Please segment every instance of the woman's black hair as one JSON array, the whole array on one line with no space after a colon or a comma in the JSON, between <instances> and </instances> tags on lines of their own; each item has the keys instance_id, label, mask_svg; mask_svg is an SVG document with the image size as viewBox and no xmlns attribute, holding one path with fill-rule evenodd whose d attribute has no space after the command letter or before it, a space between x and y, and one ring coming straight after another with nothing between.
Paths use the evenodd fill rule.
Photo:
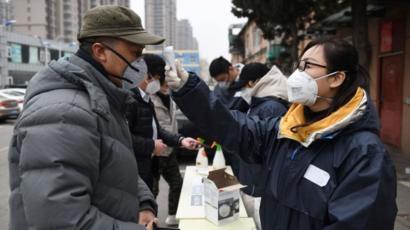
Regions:
<instances>
[{"instance_id":1,"label":"woman's black hair","mask_svg":"<svg viewBox=\"0 0 410 230\"><path fill-rule=\"evenodd\" d=\"M366 69L359 64L358 52L354 46L345 40L335 37L323 37L310 41L302 52L300 58L306 51L315 46L323 46L325 59L327 68L327 73L332 73L338 71L342 71L345 73L346 77L344 81L339 88L330 105L326 113L312 120L305 124L292 128L293 132L299 127L303 127L322 119L334 112L351 100L359 87L360 87L368 91L369 87L370 79L369 75Z\"/></svg>"}]
</instances>

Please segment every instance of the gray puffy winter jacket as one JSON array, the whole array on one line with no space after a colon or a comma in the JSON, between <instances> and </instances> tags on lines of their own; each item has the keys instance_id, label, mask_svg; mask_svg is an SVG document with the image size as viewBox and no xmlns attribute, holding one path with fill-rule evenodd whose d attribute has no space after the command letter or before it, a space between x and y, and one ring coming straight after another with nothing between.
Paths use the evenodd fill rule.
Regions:
<instances>
[{"instance_id":1,"label":"gray puffy winter jacket","mask_svg":"<svg viewBox=\"0 0 410 230\"><path fill-rule=\"evenodd\" d=\"M137 165L132 148L131 139L125 117L125 101L128 97L127 92L118 88L89 62L75 55L69 58L51 62L48 67L36 74L30 82L26 96L25 107L16 123L13 136L10 144L9 157L11 197L9 202L10 208L10 229L22 230L27 229L110 229L126 230L145 229L145 226L137 224L139 211L149 209L156 212L157 207L153 196L143 181L139 178Z\"/></svg>"}]
</instances>

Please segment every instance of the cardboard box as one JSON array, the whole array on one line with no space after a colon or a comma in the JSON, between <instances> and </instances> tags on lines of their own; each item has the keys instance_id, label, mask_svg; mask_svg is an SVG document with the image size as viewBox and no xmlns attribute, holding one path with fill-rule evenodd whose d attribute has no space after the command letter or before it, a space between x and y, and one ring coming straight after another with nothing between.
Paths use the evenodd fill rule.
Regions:
<instances>
[{"instance_id":1,"label":"cardboard box","mask_svg":"<svg viewBox=\"0 0 410 230\"><path fill-rule=\"evenodd\" d=\"M239 212L240 188L246 187L239 183L236 177L232 175L225 172L226 168L222 168L214 171L210 171L208 177L204 179L204 189L205 211L206 218L215 224L219 225L232 222L239 219Z\"/></svg>"}]
</instances>

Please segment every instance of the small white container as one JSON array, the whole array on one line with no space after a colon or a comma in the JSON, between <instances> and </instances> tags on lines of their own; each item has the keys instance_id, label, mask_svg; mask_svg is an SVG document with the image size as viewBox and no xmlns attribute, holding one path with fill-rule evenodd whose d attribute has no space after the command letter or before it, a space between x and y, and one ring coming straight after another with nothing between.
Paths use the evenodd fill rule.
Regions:
<instances>
[{"instance_id":1,"label":"small white container","mask_svg":"<svg viewBox=\"0 0 410 230\"><path fill-rule=\"evenodd\" d=\"M217 144L216 143L217 148L217 152L216 150L213 162L213 169L215 170L219 169L224 168L226 167L226 163L224 155L222 150L221 145Z\"/></svg>"}]
</instances>

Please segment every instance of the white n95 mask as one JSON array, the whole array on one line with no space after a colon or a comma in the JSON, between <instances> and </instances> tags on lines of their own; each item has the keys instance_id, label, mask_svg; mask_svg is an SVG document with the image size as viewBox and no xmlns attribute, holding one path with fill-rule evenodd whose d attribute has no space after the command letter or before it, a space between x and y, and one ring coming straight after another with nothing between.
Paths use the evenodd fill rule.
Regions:
<instances>
[{"instance_id":1,"label":"white n95 mask","mask_svg":"<svg viewBox=\"0 0 410 230\"><path fill-rule=\"evenodd\" d=\"M218 82L218 85L222 88L228 88L230 86L230 82L222 81L223 82Z\"/></svg>"},{"instance_id":2,"label":"white n95 mask","mask_svg":"<svg viewBox=\"0 0 410 230\"><path fill-rule=\"evenodd\" d=\"M307 73L305 71L295 70L289 77L287 80L287 84L288 98L289 102L302 104L308 106L314 105L318 97L318 91L317 80L331 76L338 72L334 72L315 79L313 78Z\"/></svg>"},{"instance_id":3,"label":"white n95 mask","mask_svg":"<svg viewBox=\"0 0 410 230\"><path fill-rule=\"evenodd\" d=\"M154 94L160 90L161 84L160 86L160 82L159 80L155 80L150 82L149 82L146 88L145 92L150 95Z\"/></svg>"}]
</instances>

